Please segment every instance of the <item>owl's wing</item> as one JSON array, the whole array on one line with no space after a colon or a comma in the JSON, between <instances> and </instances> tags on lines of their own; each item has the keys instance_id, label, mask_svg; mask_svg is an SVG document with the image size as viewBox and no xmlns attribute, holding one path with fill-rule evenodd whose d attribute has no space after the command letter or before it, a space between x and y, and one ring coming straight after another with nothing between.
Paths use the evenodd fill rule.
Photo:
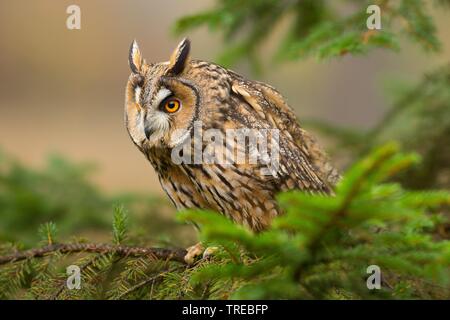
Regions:
<instances>
[{"instance_id":1,"label":"owl's wing","mask_svg":"<svg viewBox=\"0 0 450 320\"><path fill-rule=\"evenodd\" d=\"M332 188L339 179L339 175L334 167L332 167L325 153L316 142L313 136L300 127L292 110L286 103L281 94L272 87L260 82L250 81L245 79L239 75L232 72L233 79L231 86L233 93L239 98L241 102L249 105L254 111L258 118L265 121L273 128L279 129L280 133L279 141L280 149L280 167L282 174L279 183L282 190L291 189L295 187L306 190L316 191L328 193L332 192Z\"/></svg>"}]
</instances>

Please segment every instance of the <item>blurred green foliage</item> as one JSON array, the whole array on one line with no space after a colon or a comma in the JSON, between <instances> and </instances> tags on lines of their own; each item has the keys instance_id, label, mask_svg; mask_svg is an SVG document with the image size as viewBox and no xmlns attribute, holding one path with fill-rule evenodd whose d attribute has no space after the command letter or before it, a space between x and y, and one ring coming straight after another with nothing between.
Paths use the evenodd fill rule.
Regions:
<instances>
[{"instance_id":1,"label":"blurred green foliage","mask_svg":"<svg viewBox=\"0 0 450 320\"><path fill-rule=\"evenodd\" d=\"M33 245L40 239L37 230L39 225L46 224L44 228L54 228L50 223L55 222L58 226L58 233L61 240L66 240L70 235L93 232L103 238L110 234L110 222L114 212L117 223L124 224L120 217L125 206L133 211L135 236L143 235L148 239L151 234L153 241L161 241L168 238L174 230L182 230L181 226L176 224L172 218L174 210L166 200L153 196L125 193L111 196L104 193L91 183L89 179L94 170L94 166L87 164L75 164L64 158L57 156L50 157L44 169L33 169L25 166L2 151L0 157L0 242L20 242L28 246ZM187 242L175 233L174 241ZM115 241L122 241L121 235L116 233Z\"/></svg>"},{"instance_id":2,"label":"blurred green foliage","mask_svg":"<svg viewBox=\"0 0 450 320\"><path fill-rule=\"evenodd\" d=\"M190 284L204 286L210 281L210 294L217 299L226 296L243 299L319 299L342 298L364 299L379 298L450 298L450 242L446 240L434 240L433 233L446 218L438 210L450 204L450 193L441 191L416 192L404 190L399 184L387 182L392 176L416 163L419 158L414 154L400 154L395 144L388 144L378 149L351 167L337 185L335 197L327 197L294 191L281 194L279 200L286 214L276 218L271 229L256 235L222 217L206 212L188 212L183 215L182 219L193 220L201 226L201 236L206 243L220 246L225 249L217 263L210 263L198 268L190 276ZM368 276L365 268L374 264L381 268L384 282L381 290L368 290L365 280Z\"/></svg>"},{"instance_id":3,"label":"blurred green foliage","mask_svg":"<svg viewBox=\"0 0 450 320\"><path fill-rule=\"evenodd\" d=\"M75 165L59 157L51 157L46 167L41 172L24 166L4 153L0 153L0 208L1 212L0 227L0 236L2 241L36 241L36 229L38 225L51 221L57 221L60 232L65 233L80 230L87 227L102 228L107 226L108 218L107 213L110 209L115 199L109 199L87 181L87 174L92 171L92 167L88 165Z\"/></svg>"},{"instance_id":4,"label":"blurred green foliage","mask_svg":"<svg viewBox=\"0 0 450 320\"><path fill-rule=\"evenodd\" d=\"M70 259L69 254L54 253L40 259L30 259L0 266L0 291L5 298L16 297L42 299L50 298L67 299L261 299L444 299L450 298L450 241L437 236L437 232L448 220L441 212L442 208L450 205L450 193L442 191L407 191L400 184L389 182L392 176L418 162L418 155L398 153L397 144L387 144L356 163L346 172L336 188L336 196L311 195L296 191L280 194L279 199L286 213L275 219L273 225L267 231L256 234L215 212L185 211L179 216L182 221L194 222L200 226L200 236L205 245L218 246L219 250L211 258L200 260L196 265L186 266L175 262L154 260L149 257L119 257L112 252L105 254L88 254ZM134 244L134 240L127 240L126 212L118 206L113 222L113 238L115 242ZM81 290L66 290L65 285L67 260L83 269L83 283ZM369 265L380 266L382 278L381 290L368 290L366 282ZM52 227L46 226L44 234L50 240ZM0 251L6 252L12 248L2 247Z\"/></svg>"},{"instance_id":5,"label":"blurred green foliage","mask_svg":"<svg viewBox=\"0 0 450 320\"><path fill-rule=\"evenodd\" d=\"M207 26L213 31L222 33L227 47L219 59L220 64L230 66L242 58L248 58L255 70L260 70L259 58L268 54L260 47L276 27L284 21L289 22L282 40L275 55L276 61L299 59L312 56L322 59L350 54L363 54L374 48L399 49L399 39L405 36L418 44L427 51L439 51L441 44L436 35L436 29L428 11L428 6L433 4L449 8L450 1L400 0L357 1L343 0L337 1L315 0L217 0L212 8L196 14L184 17L178 20L174 27L175 33L182 33L201 26ZM370 14L366 13L367 6L377 4L381 8L382 30L367 30L366 21Z\"/></svg>"}]
</instances>

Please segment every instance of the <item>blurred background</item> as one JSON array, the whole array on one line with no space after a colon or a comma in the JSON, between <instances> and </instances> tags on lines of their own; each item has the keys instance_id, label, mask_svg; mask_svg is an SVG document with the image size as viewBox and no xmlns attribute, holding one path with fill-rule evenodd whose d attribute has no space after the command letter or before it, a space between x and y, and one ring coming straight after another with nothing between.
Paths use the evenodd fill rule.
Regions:
<instances>
[{"instance_id":1,"label":"blurred background","mask_svg":"<svg viewBox=\"0 0 450 320\"><path fill-rule=\"evenodd\" d=\"M68 216L77 221L75 225L83 226L88 217L101 226L104 220L95 221L94 212L110 212L115 201L126 202L126 193L143 195L138 202L142 218L142 235L149 226L153 216L163 213L170 226L173 210L170 205L155 209L154 203L166 203L155 173L147 161L130 141L123 122L124 96L125 86L129 73L127 58L130 42L136 39L147 61L165 61L182 36L174 36L171 30L176 20L212 6L213 0L182 1L172 0L89 1L15 0L0 0L0 149L5 157L18 159L21 165L14 174L2 176L24 187L30 184L28 191L12 205L10 199L14 195L4 193L3 205L0 209L0 237L9 240L19 238L32 231L36 224L59 219L63 230ZM392 102L387 89L393 80L416 84L424 72L442 66L450 56L450 19L445 11L429 7L443 48L439 55L428 54L412 43L403 43L399 53L377 49L364 56L348 56L319 62L314 58L275 65L267 64L262 74L253 74L247 62L240 62L232 68L247 77L269 83L282 92L299 117L300 122L304 119L320 119L349 128L370 128L377 124ZM192 40L192 57L214 62L226 44L218 33L209 33L206 27L185 34ZM71 3L81 6L81 30L67 30L66 25L66 9ZM280 23L260 50L263 61L269 61L285 25ZM52 154L61 155L75 163L94 163L95 169L85 167L75 170L62 159L53 157L49 166L48 157ZM53 202L36 205L40 200L33 192L41 192L47 185L55 198ZM71 211L61 212L61 203L70 198L84 208ZM17 224L18 211L24 212L20 232L10 232ZM32 216L29 208L41 210L47 214ZM319 135L319 140L327 146L330 142ZM63 176L67 178L64 183L56 181ZM36 173L28 183L30 171ZM14 217L7 218L7 212L14 213ZM73 181L72 189L67 184L67 180ZM92 173L85 177L85 169ZM37 174L43 170L47 175Z\"/></svg>"}]
</instances>

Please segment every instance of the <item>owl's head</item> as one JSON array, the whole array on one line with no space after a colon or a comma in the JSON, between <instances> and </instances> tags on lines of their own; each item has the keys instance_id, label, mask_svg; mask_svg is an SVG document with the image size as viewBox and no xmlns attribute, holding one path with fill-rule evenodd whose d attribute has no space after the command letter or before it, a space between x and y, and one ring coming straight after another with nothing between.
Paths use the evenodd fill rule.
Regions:
<instances>
[{"instance_id":1,"label":"owl's head","mask_svg":"<svg viewBox=\"0 0 450 320\"><path fill-rule=\"evenodd\" d=\"M183 39L170 56L169 61L160 63L147 63L143 58L136 42L132 43L129 54L129 65L132 71L127 84L126 95L125 118L128 131L133 141L142 151L152 148L171 148L183 142L191 130L195 120L198 116L200 103L202 97L199 83L195 80L189 56L190 50L190 43L189 39Z\"/></svg>"}]
</instances>

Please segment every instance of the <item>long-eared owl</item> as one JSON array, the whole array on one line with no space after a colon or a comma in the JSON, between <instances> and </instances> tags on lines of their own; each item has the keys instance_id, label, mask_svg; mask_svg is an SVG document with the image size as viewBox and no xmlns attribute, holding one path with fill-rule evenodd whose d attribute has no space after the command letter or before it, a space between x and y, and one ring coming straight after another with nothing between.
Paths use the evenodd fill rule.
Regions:
<instances>
[{"instance_id":1,"label":"long-eared owl","mask_svg":"<svg viewBox=\"0 0 450 320\"><path fill-rule=\"evenodd\" d=\"M190 41L184 38L174 51L167 62L147 63L143 58L135 40L130 47L129 64L132 72L129 78L126 89L125 122L132 141L151 163L158 175L161 185L177 209L190 208L210 209L221 213L236 222L258 231L265 229L273 218L281 213L276 201L276 193L293 189L330 194L338 178L337 172L330 164L325 154L310 134L300 127L292 110L278 91L264 83L248 80L236 73L213 63L190 59ZM217 135L224 135L225 139L219 139Z\"/></svg>"}]
</instances>

